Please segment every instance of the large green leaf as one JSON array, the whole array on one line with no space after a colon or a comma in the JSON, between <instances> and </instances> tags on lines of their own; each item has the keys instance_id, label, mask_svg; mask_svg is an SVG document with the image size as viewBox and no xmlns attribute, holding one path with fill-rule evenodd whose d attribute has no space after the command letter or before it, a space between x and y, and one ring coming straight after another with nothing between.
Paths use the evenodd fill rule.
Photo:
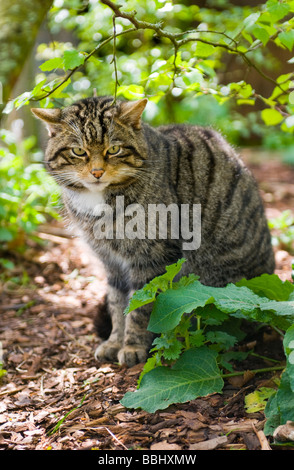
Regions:
<instances>
[{"instance_id":1,"label":"large green leaf","mask_svg":"<svg viewBox=\"0 0 294 470\"><path fill-rule=\"evenodd\" d=\"M267 9L270 14L272 22L276 22L280 20L286 16L290 9L290 5L286 4L288 3L283 3L277 0L267 0L266 5Z\"/></svg>"},{"instance_id":2,"label":"large green leaf","mask_svg":"<svg viewBox=\"0 0 294 470\"><path fill-rule=\"evenodd\" d=\"M227 313L232 313L241 310L244 314L255 313L260 308L260 304L266 303L268 301L265 299L260 297L246 287L238 287L233 284L229 284L224 288L219 288L214 291L214 303L216 307L223 311Z\"/></svg>"},{"instance_id":3,"label":"large green leaf","mask_svg":"<svg viewBox=\"0 0 294 470\"><path fill-rule=\"evenodd\" d=\"M176 327L184 313L189 313L198 307L202 307L213 301L212 294L216 288L205 286L198 281L194 281L193 283L174 290L170 289L165 292L158 295L152 311L148 327L149 330L155 333L160 333L168 331Z\"/></svg>"},{"instance_id":4,"label":"large green leaf","mask_svg":"<svg viewBox=\"0 0 294 470\"><path fill-rule=\"evenodd\" d=\"M262 296L266 296L268 299L280 301L284 301L288 300L291 293L294 292L294 286L291 282L287 281L283 281L275 274L270 275L268 274L262 274L261 276L249 280L243 279L235 284L238 286L245 286L252 290L255 293Z\"/></svg>"},{"instance_id":5,"label":"large green leaf","mask_svg":"<svg viewBox=\"0 0 294 470\"><path fill-rule=\"evenodd\" d=\"M286 355L287 361L287 369L289 377L289 382L292 390L294 393L294 325L290 326L292 327L289 327L285 334L283 342L284 350Z\"/></svg>"},{"instance_id":6,"label":"large green leaf","mask_svg":"<svg viewBox=\"0 0 294 470\"><path fill-rule=\"evenodd\" d=\"M84 63L85 57L83 54L78 51L74 49L70 50L68 50L64 52L64 66L65 70L72 69L79 66Z\"/></svg>"},{"instance_id":7,"label":"large green leaf","mask_svg":"<svg viewBox=\"0 0 294 470\"><path fill-rule=\"evenodd\" d=\"M121 401L122 405L128 408L141 408L148 412L152 413L159 409L167 408L171 403L182 403L200 397L215 393L221 393L223 386L223 380L216 362L217 353L205 347L187 350L175 364L171 369L162 366L154 369L145 374L141 381L140 388L134 392L127 392Z\"/></svg>"},{"instance_id":8,"label":"large green leaf","mask_svg":"<svg viewBox=\"0 0 294 470\"><path fill-rule=\"evenodd\" d=\"M265 415L267 419L264 431L268 434L272 435L274 431L279 425L286 424L287 421L294 421L294 360L293 356L294 344L294 325L291 325L286 332L283 343L287 360L286 367L282 375L279 388L274 396L269 401L265 409Z\"/></svg>"},{"instance_id":9,"label":"large green leaf","mask_svg":"<svg viewBox=\"0 0 294 470\"><path fill-rule=\"evenodd\" d=\"M50 71L54 70L58 68L63 68L63 58L61 57L57 57L48 60L42 63L39 68L43 71Z\"/></svg>"}]
</instances>

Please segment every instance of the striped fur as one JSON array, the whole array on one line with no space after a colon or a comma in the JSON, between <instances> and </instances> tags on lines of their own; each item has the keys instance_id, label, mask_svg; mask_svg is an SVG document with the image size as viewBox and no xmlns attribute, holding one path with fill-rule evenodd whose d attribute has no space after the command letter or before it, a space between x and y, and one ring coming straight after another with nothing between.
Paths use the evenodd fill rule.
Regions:
<instances>
[{"instance_id":1,"label":"striped fur","mask_svg":"<svg viewBox=\"0 0 294 470\"><path fill-rule=\"evenodd\" d=\"M58 117L48 117L34 109L36 115L46 121L51 135L47 147L45 165L62 187L64 203L71 221L97 255L104 263L108 279L107 307L112 323L112 331L107 341L103 342L96 351L96 357L101 360L117 360L130 366L145 359L152 337L147 330L150 308L146 306L124 317L123 312L131 292L141 287L153 277L165 272L165 266L185 256L184 274L195 272L204 284L215 286L223 286L244 277L249 278L274 271L274 260L270 236L259 191L251 174L225 140L215 130L187 125L172 125L153 128L139 120L146 102L118 102L114 105L111 97L88 98L60 111ZM202 213L201 246L198 250L182 252L182 240L128 240L96 240L93 235L93 228L100 215L94 209L96 199L114 206L116 195L125 195L125 206L137 202L147 209L147 204L201 204ZM72 146L87 149L87 157L73 158L69 150ZM105 153L108 146L120 144L122 148L120 156L110 156ZM89 172L93 167L106 171L97 183Z\"/></svg>"}]
</instances>

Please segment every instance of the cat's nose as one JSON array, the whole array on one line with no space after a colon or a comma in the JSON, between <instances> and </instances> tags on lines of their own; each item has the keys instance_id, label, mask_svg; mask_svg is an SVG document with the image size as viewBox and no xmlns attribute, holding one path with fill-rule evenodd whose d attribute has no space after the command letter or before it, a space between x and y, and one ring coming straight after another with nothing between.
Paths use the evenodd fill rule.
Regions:
<instances>
[{"instance_id":1,"label":"cat's nose","mask_svg":"<svg viewBox=\"0 0 294 470\"><path fill-rule=\"evenodd\" d=\"M97 169L93 168L95 169L92 169L90 172L95 178L99 179L104 173L104 169L101 168Z\"/></svg>"}]
</instances>

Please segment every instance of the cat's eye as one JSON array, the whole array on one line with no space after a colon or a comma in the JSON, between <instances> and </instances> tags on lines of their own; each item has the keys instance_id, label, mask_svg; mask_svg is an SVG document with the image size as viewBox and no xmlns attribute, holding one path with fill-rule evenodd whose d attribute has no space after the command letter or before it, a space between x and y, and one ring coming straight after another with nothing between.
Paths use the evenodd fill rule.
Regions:
<instances>
[{"instance_id":1,"label":"cat's eye","mask_svg":"<svg viewBox=\"0 0 294 470\"><path fill-rule=\"evenodd\" d=\"M71 148L71 152L72 152L74 156L82 157L87 155L86 151L82 148L76 147L75 148Z\"/></svg>"},{"instance_id":2,"label":"cat's eye","mask_svg":"<svg viewBox=\"0 0 294 470\"><path fill-rule=\"evenodd\" d=\"M119 145L114 145L110 147L109 147L107 151L107 154L110 155L116 155L120 152L121 148Z\"/></svg>"}]
</instances>

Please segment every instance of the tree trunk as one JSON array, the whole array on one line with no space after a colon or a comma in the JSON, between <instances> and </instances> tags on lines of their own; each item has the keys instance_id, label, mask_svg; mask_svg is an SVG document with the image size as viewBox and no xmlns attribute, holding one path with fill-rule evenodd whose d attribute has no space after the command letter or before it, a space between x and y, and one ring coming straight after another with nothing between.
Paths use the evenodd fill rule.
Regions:
<instances>
[{"instance_id":1,"label":"tree trunk","mask_svg":"<svg viewBox=\"0 0 294 470\"><path fill-rule=\"evenodd\" d=\"M52 4L54 0L0 0L0 89L2 96L0 94L0 118L5 104L9 98L19 75L26 60L34 44L39 29L45 16Z\"/></svg>"}]
</instances>

